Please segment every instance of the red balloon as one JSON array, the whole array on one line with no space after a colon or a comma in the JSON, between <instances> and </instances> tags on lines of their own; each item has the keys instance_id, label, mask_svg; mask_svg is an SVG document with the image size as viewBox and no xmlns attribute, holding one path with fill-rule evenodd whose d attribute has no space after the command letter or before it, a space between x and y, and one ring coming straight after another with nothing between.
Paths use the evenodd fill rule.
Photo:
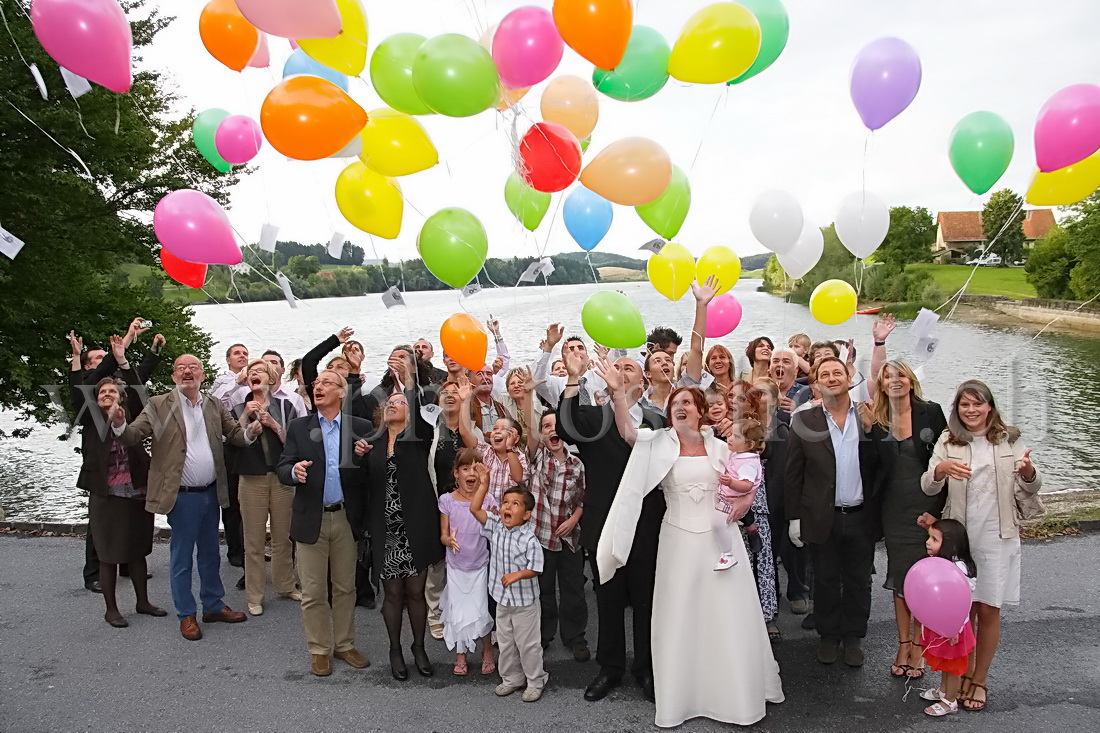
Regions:
<instances>
[{"instance_id":1,"label":"red balloon","mask_svg":"<svg viewBox=\"0 0 1100 733\"><path fill-rule=\"evenodd\" d=\"M540 192L555 192L563 190L577 180L581 170L581 149L577 138L563 125L550 122L541 122L532 126L523 137L519 147L518 172L527 184Z\"/></svg>"},{"instance_id":2,"label":"red balloon","mask_svg":"<svg viewBox=\"0 0 1100 733\"><path fill-rule=\"evenodd\" d=\"M193 288L201 288L205 281L207 270L207 264L192 263L181 259L170 253L167 249L162 247L160 254L162 267L171 278L183 285Z\"/></svg>"}]
</instances>

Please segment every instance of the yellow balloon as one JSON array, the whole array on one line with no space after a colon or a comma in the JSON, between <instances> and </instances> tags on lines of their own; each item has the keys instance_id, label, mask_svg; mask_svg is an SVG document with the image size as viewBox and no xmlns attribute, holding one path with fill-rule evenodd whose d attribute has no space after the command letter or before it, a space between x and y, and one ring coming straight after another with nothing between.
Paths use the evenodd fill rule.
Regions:
<instances>
[{"instance_id":1,"label":"yellow balloon","mask_svg":"<svg viewBox=\"0 0 1100 733\"><path fill-rule=\"evenodd\" d=\"M1028 203L1040 206L1066 206L1082 200L1090 195L1100 187L1100 151L1087 158L1064 168L1046 173L1036 170L1026 197Z\"/></svg>"},{"instance_id":2,"label":"yellow balloon","mask_svg":"<svg viewBox=\"0 0 1100 733\"><path fill-rule=\"evenodd\" d=\"M403 212L403 199L399 184L395 179L386 177L356 160L343 170L336 181L335 191L336 201L341 212L348 221L362 231L387 239L395 239L400 231Z\"/></svg>"},{"instance_id":3,"label":"yellow balloon","mask_svg":"<svg viewBox=\"0 0 1100 733\"><path fill-rule=\"evenodd\" d=\"M690 252L684 246L674 243L667 243L659 253L650 257L647 264L647 272L650 282L658 292L673 301L679 300L688 290L696 275L696 263Z\"/></svg>"},{"instance_id":4,"label":"yellow balloon","mask_svg":"<svg viewBox=\"0 0 1100 733\"><path fill-rule=\"evenodd\" d=\"M741 271L740 259L732 250L723 246L714 246L705 251L698 261L696 268L696 278L701 283L705 282L708 277L713 275L717 281L719 286L715 295L720 295L732 289L739 279Z\"/></svg>"},{"instance_id":5,"label":"yellow balloon","mask_svg":"<svg viewBox=\"0 0 1100 733\"><path fill-rule=\"evenodd\" d=\"M740 76L754 63L761 47L761 29L757 18L744 6L730 2L720 2L702 8L689 19L672 49L668 64L668 75L685 82L706 84L727 82Z\"/></svg>"},{"instance_id":6,"label":"yellow balloon","mask_svg":"<svg viewBox=\"0 0 1100 733\"><path fill-rule=\"evenodd\" d=\"M362 148L359 156L363 163L384 176L403 176L425 170L438 163L438 153L423 127L415 118L388 108L383 108L370 111L368 123L360 133Z\"/></svg>"},{"instance_id":7,"label":"yellow balloon","mask_svg":"<svg viewBox=\"0 0 1100 733\"><path fill-rule=\"evenodd\" d=\"M858 300L857 295L853 287L845 281L833 279L823 282L815 288L810 298L810 307L811 315L819 322L826 325L837 325L843 323L852 317L856 311Z\"/></svg>"},{"instance_id":8,"label":"yellow balloon","mask_svg":"<svg viewBox=\"0 0 1100 733\"><path fill-rule=\"evenodd\" d=\"M323 65L349 76L359 76L364 70L367 58L367 42L368 32L366 15L360 0L336 0L342 23L342 32L334 38L308 39L300 39L296 41L305 53Z\"/></svg>"}]
</instances>

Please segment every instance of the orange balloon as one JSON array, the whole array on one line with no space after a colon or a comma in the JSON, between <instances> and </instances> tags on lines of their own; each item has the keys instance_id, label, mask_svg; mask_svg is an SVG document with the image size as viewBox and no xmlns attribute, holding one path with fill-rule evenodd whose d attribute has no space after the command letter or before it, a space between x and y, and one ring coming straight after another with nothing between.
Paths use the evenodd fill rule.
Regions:
<instances>
[{"instance_id":1,"label":"orange balloon","mask_svg":"<svg viewBox=\"0 0 1100 733\"><path fill-rule=\"evenodd\" d=\"M578 140L583 140L592 132L598 120L599 110L597 94L591 83L577 76L566 75L554 79L543 91L540 104L542 116L545 121L559 123L571 131Z\"/></svg>"},{"instance_id":2,"label":"orange balloon","mask_svg":"<svg viewBox=\"0 0 1100 733\"><path fill-rule=\"evenodd\" d=\"M530 87L510 89L498 84L498 99L496 107L497 111L503 111L518 103L530 90Z\"/></svg>"},{"instance_id":3,"label":"orange balloon","mask_svg":"<svg viewBox=\"0 0 1100 733\"><path fill-rule=\"evenodd\" d=\"M623 59L632 30L633 20L632 4L630 0L554 0L553 11L554 22L563 40L575 51L600 69L614 70Z\"/></svg>"},{"instance_id":4,"label":"orange balloon","mask_svg":"<svg viewBox=\"0 0 1100 733\"><path fill-rule=\"evenodd\" d=\"M613 203L629 206L640 206L651 202L661 196L668 187L672 177L672 164L667 152L658 144L646 138L632 137L616 141L599 153L581 172L580 180L583 185Z\"/></svg>"},{"instance_id":5,"label":"orange balloon","mask_svg":"<svg viewBox=\"0 0 1100 733\"><path fill-rule=\"evenodd\" d=\"M241 71L246 67L256 54L260 43L260 33L240 12L234 0L210 0L201 12L199 20L199 29L200 37L207 51L217 60L232 70Z\"/></svg>"},{"instance_id":6,"label":"orange balloon","mask_svg":"<svg viewBox=\"0 0 1100 733\"><path fill-rule=\"evenodd\" d=\"M365 110L336 85L319 77L308 75L296 75L285 78L269 92L261 107L260 122L265 136L274 148L288 157L300 160L316 160L330 156L341 150L358 135L369 119Z\"/></svg>"},{"instance_id":7,"label":"orange balloon","mask_svg":"<svg viewBox=\"0 0 1100 733\"><path fill-rule=\"evenodd\" d=\"M445 320L440 331L440 342L446 355L454 361L469 369L477 371L485 367L488 344L488 335L478 320L465 313L457 313Z\"/></svg>"}]
</instances>

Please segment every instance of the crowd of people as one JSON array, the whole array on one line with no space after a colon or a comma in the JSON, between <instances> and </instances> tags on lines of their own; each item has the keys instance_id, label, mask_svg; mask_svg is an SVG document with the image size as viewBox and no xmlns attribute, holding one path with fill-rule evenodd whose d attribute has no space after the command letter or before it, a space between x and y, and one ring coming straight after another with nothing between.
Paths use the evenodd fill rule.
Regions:
<instances>
[{"instance_id":1,"label":"crowd of people","mask_svg":"<svg viewBox=\"0 0 1100 733\"><path fill-rule=\"evenodd\" d=\"M655 705L657 726L670 727L699 716L741 725L754 724L785 697L774 653L781 599L818 635L817 662L860 667L870 611L875 545L885 537L888 562L883 586L893 593L899 644L888 674L910 681L941 670L942 684L923 693L933 716L986 707L988 673L999 642L1001 608L1020 601L1020 520L1036 513L1041 478L1017 429L1005 424L987 385L973 379L959 384L948 412L926 398L911 367L886 355L893 317L875 321L869 374L857 369L855 344L794 335L778 347L767 335L752 339L742 360L721 344L705 345L707 307L719 283L694 284L695 313L687 351L672 328L656 328L639 354L592 346L551 323L531 366L516 366L495 319L486 323L496 346L481 369L468 369L443 354L440 368L429 340L393 347L378 385L364 381L364 347L347 327L288 365L274 349L255 359L243 343L226 349L226 367L206 391L206 366L187 354L172 363L170 392L150 397L145 388L160 360L163 337L133 366L128 356L147 325L138 319L105 350L87 349L72 332L71 399L82 431L83 465L76 485L90 494L85 586L103 593L107 624L128 626L118 606L117 576L130 575L139 613L164 616L147 591L154 514L165 514L171 529L169 586L182 637L199 641L203 634L192 589L192 566L198 565L202 623L238 623L260 615L272 595L300 602L312 674L329 676L333 657L357 669L370 664L356 643L355 605L374 608L379 588L393 678L409 679L402 632L408 616L413 667L423 677L435 674L425 646L428 634L454 652L452 675L465 676L480 644L480 675L500 674L495 693L537 702L548 683L542 652L558 639L578 662L589 662L587 578L595 590L597 672L582 694L599 701L630 675ZM955 639L937 638L909 613L903 583L909 568L928 554L955 560L974 588L971 621ZM229 563L241 567L247 614L225 605L218 522L223 526ZM627 655L626 608L632 608L633 654Z\"/></svg>"}]
</instances>

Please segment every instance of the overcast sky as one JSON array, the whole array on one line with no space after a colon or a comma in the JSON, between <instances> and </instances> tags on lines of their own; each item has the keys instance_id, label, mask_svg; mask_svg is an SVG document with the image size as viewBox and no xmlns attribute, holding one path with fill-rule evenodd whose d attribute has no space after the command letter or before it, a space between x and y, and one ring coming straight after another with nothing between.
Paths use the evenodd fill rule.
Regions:
<instances>
[{"instance_id":1,"label":"overcast sky","mask_svg":"<svg viewBox=\"0 0 1100 733\"><path fill-rule=\"evenodd\" d=\"M792 29L786 50L771 68L740 86L690 85L671 80L661 92L646 101L624 103L599 94L600 116L585 162L618 138L639 135L658 141L692 180L692 208L677 240L698 255L711 245L726 245L742 256L764 251L749 232L748 215L757 194L770 188L786 189L800 201L806 218L821 226L831 222L842 197L865 186L890 205L921 205L932 211L979 209L985 199L972 194L953 173L947 155L948 134L959 119L974 110L991 110L1003 116L1013 128L1017 144L1013 163L994 190L1007 186L1024 194L1034 168L1033 129L1038 110L1052 93L1073 83L1100 83L1100 1L1077 0L786 0ZM488 111L471 118L420 117L440 153L440 165L401 180L407 203L398 240L372 239L342 218L332 194L336 177L351 160L289 161L267 145L257 158L258 170L234 188L230 218L243 237L255 242L265 221L281 227L280 238L324 244L336 230L366 249L367 257L415 258L415 240L425 217L444 207L463 206L479 217L489 233L489 257L509 257L579 250L562 225L558 193L542 226L531 235L510 216L503 199L503 185L511 170L510 115ZM159 0L177 19L145 54L145 62L167 72L187 104L201 110L214 106L258 119L263 97L281 77L282 65L291 50L286 40L270 37L272 68L231 72L204 50L197 29L203 0ZM872 136L865 158L868 135L850 100L847 82L852 61L864 44L884 36L902 37L916 48L923 63L923 82L912 106ZM392 33L413 32L428 36L459 32L475 38L514 8L526 5L552 6L551 0L366 0L370 50ZM672 45L685 21L708 2L702 0L635 0L635 22L658 29ZM629 207L615 206L613 228L596 250L638 256L637 247L654 236ZM365 71L362 80L352 80L351 94L367 111L382 106ZM590 78L592 66L567 47L557 72ZM524 98L518 132L539 119L541 84Z\"/></svg>"}]
</instances>

